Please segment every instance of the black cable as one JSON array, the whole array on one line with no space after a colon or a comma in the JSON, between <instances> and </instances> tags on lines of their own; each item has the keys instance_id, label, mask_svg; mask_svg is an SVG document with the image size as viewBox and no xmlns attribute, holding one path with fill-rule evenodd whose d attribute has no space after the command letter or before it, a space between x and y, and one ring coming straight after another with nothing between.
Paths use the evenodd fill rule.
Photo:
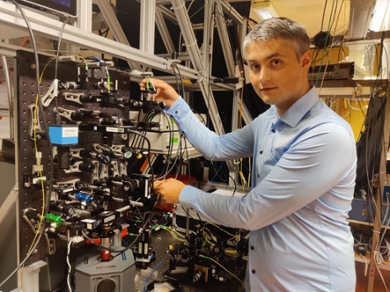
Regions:
<instances>
[{"instance_id":1,"label":"black cable","mask_svg":"<svg viewBox=\"0 0 390 292\"><path fill-rule=\"evenodd\" d=\"M117 253L117 254L112 257L114 258L120 255L124 252L128 250L133 247L133 245L137 243L138 238L140 237L142 233L139 233L135 238L131 244L130 244L121 251L113 251ZM152 208L150 215L143 225L142 230L145 230L146 226L147 227L151 220L154 216L154 211L156 206L160 199L159 197L155 202ZM107 248L102 246L102 248L108 249Z\"/></svg>"},{"instance_id":2,"label":"black cable","mask_svg":"<svg viewBox=\"0 0 390 292\"><path fill-rule=\"evenodd\" d=\"M64 21L61 29L59 38L58 43L56 55L55 68L54 75L54 79L57 79L58 69L59 58L60 50L62 39L63 34L65 25L66 25L67 21Z\"/></svg>"},{"instance_id":3,"label":"black cable","mask_svg":"<svg viewBox=\"0 0 390 292\"><path fill-rule=\"evenodd\" d=\"M325 14L326 9L328 0L326 0L325 3L322 16L321 27L320 31L322 32L323 28L323 26Z\"/></svg>"},{"instance_id":4,"label":"black cable","mask_svg":"<svg viewBox=\"0 0 390 292\"><path fill-rule=\"evenodd\" d=\"M112 257L114 258L121 254L129 249L135 244L142 233L139 233L131 244L130 244L125 248L121 250L114 250L101 245L96 243L90 238L85 234L84 230L82 230L83 236L89 240L97 247L106 249L114 253L119 253L116 255ZM135 134L144 138L148 145L148 153L150 153L151 148L151 144L149 139L144 135L138 132L128 129L128 132ZM150 221L153 216L153 213L158 201L159 201L159 197L155 202L151 212L151 215L145 223L142 229L146 229L145 228ZM154 179L154 172L152 166L151 168L151 185L153 185Z\"/></svg>"},{"instance_id":5,"label":"black cable","mask_svg":"<svg viewBox=\"0 0 390 292\"><path fill-rule=\"evenodd\" d=\"M148 154L149 154L147 159L148 159L150 165L150 156L149 156L151 152L151 143L149 139L144 135L136 131L129 129L126 130L130 133L132 133L141 137L144 138L148 145ZM151 171L151 176L152 184L154 181L154 171L152 167L150 167Z\"/></svg>"},{"instance_id":6,"label":"black cable","mask_svg":"<svg viewBox=\"0 0 390 292\"><path fill-rule=\"evenodd\" d=\"M42 115L42 119L44 126L49 142L49 146L51 150L49 155L51 162L51 169L49 185L49 191L50 192L46 192L45 200L46 198L45 206L46 210L49 210L50 198L47 194L48 193L50 194L51 192L53 180L53 161L52 150L53 148L50 140L47 122L43 114L44 112L41 99L41 93L39 81L39 77L40 73L38 52L34 35L32 28L23 10L18 3L14 0L9 0L17 7L26 23L28 29L32 44L33 48L35 61L36 65L35 70L36 68L36 76L38 100L39 100L38 105ZM44 232L45 228L46 221L43 221L41 229L35 243L32 247L30 251L11 274L2 282L0 284L0 288L22 267L33 253L40 241ZM46 190L41 190L44 192Z\"/></svg>"},{"instance_id":7,"label":"black cable","mask_svg":"<svg viewBox=\"0 0 390 292\"><path fill-rule=\"evenodd\" d=\"M229 174L229 176L232 180L234 184L234 189L232 195L233 197L235 193L237 188L237 184L232 176Z\"/></svg>"},{"instance_id":8,"label":"black cable","mask_svg":"<svg viewBox=\"0 0 390 292\"><path fill-rule=\"evenodd\" d=\"M339 14L338 12L337 19L335 17L336 21L335 31L336 33L336 30L339 19L341 12L343 9L343 4L345 0L342 0L340 7ZM333 22L332 25L330 26L333 26Z\"/></svg>"},{"instance_id":9,"label":"black cable","mask_svg":"<svg viewBox=\"0 0 390 292\"><path fill-rule=\"evenodd\" d=\"M182 77L180 70L176 64L175 66L179 74L180 84L181 82L182 94L183 99L184 97L184 91L185 93L184 85Z\"/></svg>"},{"instance_id":10,"label":"black cable","mask_svg":"<svg viewBox=\"0 0 390 292\"><path fill-rule=\"evenodd\" d=\"M180 87L179 89L179 84L178 77L176 73L175 68L173 68L173 71L175 79L177 90L178 94L183 97L184 92L181 92ZM177 69L177 66L176 67Z\"/></svg>"},{"instance_id":11,"label":"black cable","mask_svg":"<svg viewBox=\"0 0 390 292\"><path fill-rule=\"evenodd\" d=\"M206 124L207 123L203 117L199 112L192 108L191 107L191 111L195 114L199 116L201 120L204 124L205 126Z\"/></svg>"},{"instance_id":12,"label":"black cable","mask_svg":"<svg viewBox=\"0 0 390 292\"><path fill-rule=\"evenodd\" d=\"M338 5L338 1L336 1L336 5L334 9L334 16L332 22L330 23L329 30L329 34L331 30L334 23L336 19L336 13ZM333 5L332 6L333 8ZM340 10L341 12L341 9ZM333 15L333 12L332 13Z\"/></svg>"},{"instance_id":13,"label":"black cable","mask_svg":"<svg viewBox=\"0 0 390 292\"><path fill-rule=\"evenodd\" d=\"M157 111L148 115L145 120L149 122L153 120L154 117L158 114L163 114L167 124L169 127L168 131L169 133L169 145L166 157L167 162L169 162L171 159L173 151L173 129L169 118L167 114L162 111ZM170 163L166 163L163 168L161 172L156 179L160 179L161 177L165 177L173 168L174 167L169 168L169 164ZM178 153L176 153L175 163L176 163L178 155Z\"/></svg>"},{"instance_id":14,"label":"black cable","mask_svg":"<svg viewBox=\"0 0 390 292\"><path fill-rule=\"evenodd\" d=\"M189 217L195 221L201 226L202 226L202 223L197 220L191 216L189 212L187 212L187 211L181 204L181 207L188 217Z\"/></svg>"},{"instance_id":15,"label":"black cable","mask_svg":"<svg viewBox=\"0 0 390 292\"><path fill-rule=\"evenodd\" d=\"M57 47L56 57L54 75L54 80L59 80L57 79L58 75L58 67L60 50L62 39L63 34L65 26L67 22L68 21L64 21L61 29ZM55 96L55 107L56 111L55 112L55 116L56 124L59 125L61 124L61 119L59 113L57 96ZM59 89L57 88L53 89L56 91ZM56 86L58 86L58 83L55 83Z\"/></svg>"}]
</instances>

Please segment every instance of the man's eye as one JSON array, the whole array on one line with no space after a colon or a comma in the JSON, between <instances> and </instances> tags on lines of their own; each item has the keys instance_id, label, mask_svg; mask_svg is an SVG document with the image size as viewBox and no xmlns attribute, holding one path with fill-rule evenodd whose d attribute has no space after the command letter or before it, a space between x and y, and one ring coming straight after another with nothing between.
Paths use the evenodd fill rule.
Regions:
<instances>
[{"instance_id":1,"label":"man's eye","mask_svg":"<svg viewBox=\"0 0 390 292\"><path fill-rule=\"evenodd\" d=\"M280 60L274 60L272 61L273 65L279 65L281 63Z\"/></svg>"},{"instance_id":2,"label":"man's eye","mask_svg":"<svg viewBox=\"0 0 390 292\"><path fill-rule=\"evenodd\" d=\"M259 69L259 65L255 64L253 64L250 66L251 70L258 70Z\"/></svg>"}]
</instances>

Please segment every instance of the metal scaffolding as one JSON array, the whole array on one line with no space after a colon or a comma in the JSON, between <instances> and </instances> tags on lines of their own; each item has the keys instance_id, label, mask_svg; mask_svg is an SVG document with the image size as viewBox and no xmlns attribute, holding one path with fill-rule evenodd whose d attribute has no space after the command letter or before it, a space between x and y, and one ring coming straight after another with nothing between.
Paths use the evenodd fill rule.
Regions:
<instances>
[{"instance_id":1,"label":"metal scaffolding","mask_svg":"<svg viewBox=\"0 0 390 292\"><path fill-rule=\"evenodd\" d=\"M168 53L174 51L174 45L168 29L165 20L175 20L179 25L187 50L185 54L190 61L186 66L178 64L182 77L197 80L197 85L202 94L210 113L210 117L216 133L221 135L225 133L212 90L227 90L235 92L233 102L233 114L236 118L239 110L237 99L239 95L234 86L227 84L213 84L211 57L214 38L214 30L216 26L229 76L235 76L235 63L224 18L222 13L229 13L229 17L236 23L239 29L240 39L246 34L246 20L229 4L221 0L205 0L204 11L204 20L203 27L198 27L191 23L186 7L186 1L182 0L161 1L157 0L140 0L141 10L140 37L140 49L132 48L121 26L109 1L105 0L97 0L96 2L116 41L107 39L92 32L92 0L78 1L78 15L84 16L76 18L75 25L64 25L62 36L63 42L78 48L90 49L96 51L126 60L130 67L138 70L152 68L163 72L174 73L171 64L165 57L161 57L154 54L155 23ZM63 25L61 21L43 15L38 11L24 10L34 32L50 39L58 39ZM7 26L26 30L26 24L18 10L12 3L0 2L0 23ZM197 42L193 29L203 29L203 44L201 48ZM250 122L250 117L245 107L241 108L246 123ZM233 162L227 162L230 173L234 170ZM9 49L10 46L0 44L0 48ZM171 9L166 8L167 4L172 4Z\"/></svg>"}]
</instances>

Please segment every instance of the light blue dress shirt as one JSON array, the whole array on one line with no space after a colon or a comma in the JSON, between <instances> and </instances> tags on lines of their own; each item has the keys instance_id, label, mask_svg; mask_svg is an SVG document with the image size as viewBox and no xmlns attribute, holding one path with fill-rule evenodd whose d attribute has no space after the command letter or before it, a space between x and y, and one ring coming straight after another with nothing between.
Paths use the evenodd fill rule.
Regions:
<instances>
[{"instance_id":1,"label":"light blue dress shirt","mask_svg":"<svg viewBox=\"0 0 390 292\"><path fill-rule=\"evenodd\" d=\"M205 127L192 112L187 104L180 98L166 111L174 117L189 140L207 159L218 161L253 156L252 182L255 187L247 194L242 197L228 196L207 193L188 185L182 190L179 200L183 206L197 210L219 224L250 230L248 262L245 286L247 292L276 292L280 291L297 292L331 291L338 292L355 291L356 278L353 245L353 240L347 220L354 191L356 167L356 148L353 134L349 124L324 104L319 98L313 86L310 91L293 104L280 119L274 106L259 116L251 123L243 128L222 136L217 135Z\"/></svg>"}]
</instances>

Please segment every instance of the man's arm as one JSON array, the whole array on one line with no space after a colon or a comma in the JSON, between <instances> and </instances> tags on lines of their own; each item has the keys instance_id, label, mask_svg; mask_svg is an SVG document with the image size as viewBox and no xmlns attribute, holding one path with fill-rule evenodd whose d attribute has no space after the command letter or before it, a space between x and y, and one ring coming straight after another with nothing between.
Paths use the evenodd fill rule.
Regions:
<instances>
[{"instance_id":1,"label":"man's arm","mask_svg":"<svg viewBox=\"0 0 390 292\"><path fill-rule=\"evenodd\" d=\"M327 192L338 192L329 196L324 203L341 212L348 211L353 194L355 166L355 145L352 138L345 138L350 135L346 129L341 126L333 124L324 124L317 127L315 131L311 131L302 136L293 147L286 152L268 175L253 190L243 197L228 197L216 194L208 194L190 186L183 187L179 199L183 206L196 210L210 218L216 223L251 230L256 230L274 223L286 217L314 201ZM333 188L343 180L343 183L337 189Z\"/></svg>"},{"instance_id":2,"label":"man's arm","mask_svg":"<svg viewBox=\"0 0 390 292\"><path fill-rule=\"evenodd\" d=\"M254 138L252 131L251 124L245 127L228 134L220 136L208 129L196 116L191 110L187 103L180 97L167 111L167 113L174 117L180 128L183 131L190 142L203 156L210 160L217 161L241 158L251 156L253 152Z\"/></svg>"}]
</instances>

